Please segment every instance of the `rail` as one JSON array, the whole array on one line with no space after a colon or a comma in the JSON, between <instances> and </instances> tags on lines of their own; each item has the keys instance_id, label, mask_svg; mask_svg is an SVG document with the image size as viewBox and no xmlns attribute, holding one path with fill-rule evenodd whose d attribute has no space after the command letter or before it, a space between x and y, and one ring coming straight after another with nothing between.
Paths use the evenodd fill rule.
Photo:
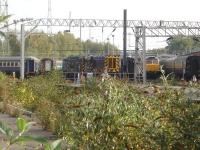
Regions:
<instances>
[{"instance_id":1,"label":"rail","mask_svg":"<svg viewBox=\"0 0 200 150\"><path fill-rule=\"evenodd\" d=\"M124 79L129 81L133 81L134 79L134 73L123 73L119 72L115 73L101 73L85 72L81 72L83 73L77 72L63 72L63 77L64 79L73 81L77 83L80 83L80 81L86 79L94 77L96 78L109 77L113 77L119 79Z\"/></svg>"}]
</instances>

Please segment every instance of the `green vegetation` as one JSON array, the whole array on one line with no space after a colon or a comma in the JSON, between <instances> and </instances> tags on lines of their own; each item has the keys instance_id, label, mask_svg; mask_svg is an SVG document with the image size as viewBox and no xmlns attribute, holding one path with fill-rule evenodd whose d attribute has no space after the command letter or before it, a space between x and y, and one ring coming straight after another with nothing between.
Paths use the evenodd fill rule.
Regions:
<instances>
[{"instance_id":1,"label":"green vegetation","mask_svg":"<svg viewBox=\"0 0 200 150\"><path fill-rule=\"evenodd\" d=\"M176 36L171 38L170 37L167 41L167 45L168 44L167 48L169 52L169 53L176 54L181 54L188 53L194 50L196 50L196 48L200 48L200 43L195 42L194 39L193 39L189 37Z\"/></svg>"},{"instance_id":2,"label":"green vegetation","mask_svg":"<svg viewBox=\"0 0 200 150\"><path fill-rule=\"evenodd\" d=\"M166 42L167 42L167 46L164 48L153 49L148 51L149 53L156 54L161 54L165 53L174 54L185 54L200 50L200 40L199 38L191 37L177 36L172 37L168 38Z\"/></svg>"},{"instance_id":3,"label":"green vegetation","mask_svg":"<svg viewBox=\"0 0 200 150\"><path fill-rule=\"evenodd\" d=\"M12 145L16 143L22 143L30 141L35 141L44 144L45 150L60 150L61 148L61 141L63 140L57 140L50 144L48 142L44 137L40 137L31 135L24 135L30 128L33 123L34 125L34 122L27 122L22 118L18 118L16 122L17 130L18 128L18 133L15 135L13 130L7 126L7 125L0 121L0 132L6 136L7 144L5 148L0 147L1 150L9 150Z\"/></svg>"},{"instance_id":4,"label":"green vegetation","mask_svg":"<svg viewBox=\"0 0 200 150\"><path fill-rule=\"evenodd\" d=\"M75 38L73 34L64 32L59 32L56 34L50 36L43 32L37 32L32 34L27 37L25 41L26 49L25 47L25 52L27 56L35 56L39 58L47 57L51 57L53 56L57 58L58 57L65 57L71 55L82 55L86 53L92 54L95 55L100 55L108 51L108 48L117 50L117 48L109 43L102 43L94 42L90 40L84 41L80 41L80 39L79 38ZM9 55L15 55L19 56L20 54L20 38L19 40L17 36L14 31L13 33L9 35L8 40L9 38ZM6 40L1 41L1 45L5 45ZM0 47L0 51L4 51L5 47Z\"/></svg>"},{"instance_id":5,"label":"green vegetation","mask_svg":"<svg viewBox=\"0 0 200 150\"><path fill-rule=\"evenodd\" d=\"M200 109L200 105L189 101L184 93L184 89L170 89L167 83L167 78L163 77L164 84L163 88L153 86L142 88L126 82L111 78L103 79L91 79L87 80L83 87L72 87L61 78L61 74L57 72L53 72L46 76L35 77L20 83L12 83L11 87L5 100L7 104L11 104L16 103L23 107L36 113L37 117L41 122L44 128L49 129L60 137L65 138L70 149L149 149L200 149L200 120L199 115Z\"/></svg>"},{"instance_id":6,"label":"green vegetation","mask_svg":"<svg viewBox=\"0 0 200 150\"><path fill-rule=\"evenodd\" d=\"M5 23L8 19L9 17L10 19L11 15L4 15L0 14L0 24ZM5 33L1 31L0 32L0 36L1 36L5 37Z\"/></svg>"}]
</instances>

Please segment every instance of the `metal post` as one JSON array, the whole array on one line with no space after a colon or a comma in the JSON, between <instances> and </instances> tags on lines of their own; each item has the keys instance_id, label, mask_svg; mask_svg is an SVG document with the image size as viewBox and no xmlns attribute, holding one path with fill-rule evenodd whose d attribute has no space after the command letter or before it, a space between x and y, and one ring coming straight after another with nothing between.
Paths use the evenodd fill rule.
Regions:
<instances>
[{"instance_id":1,"label":"metal post","mask_svg":"<svg viewBox=\"0 0 200 150\"><path fill-rule=\"evenodd\" d=\"M114 35L112 35L113 39L113 53L112 53L114 56L114 50L115 52L114 45Z\"/></svg>"},{"instance_id":2,"label":"metal post","mask_svg":"<svg viewBox=\"0 0 200 150\"><path fill-rule=\"evenodd\" d=\"M24 24L22 24L21 27L21 61L20 76L21 80L25 79L24 78L24 58L25 44L25 37Z\"/></svg>"},{"instance_id":3,"label":"metal post","mask_svg":"<svg viewBox=\"0 0 200 150\"><path fill-rule=\"evenodd\" d=\"M127 68L126 63L126 57L127 43L127 11L128 10L124 9L124 14L123 29L123 74L127 72L126 68L127 70L126 66Z\"/></svg>"},{"instance_id":4,"label":"metal post","mask_svg":"<svg viewBox=\"0 0 200 150\"><path fill-rule=\"evenodd\" d=\"M139 70L138 69L138 57L139 53L138 55L139 51L139 29L137 26L135 29L135 50L134 65L134 80L137 84L137 79Z\"/></svg>"},{"instance_id":5,"label":"metal post","mask_svg":"<svg viewBox=\"0 0 200 150\"><path fill-rule=\"evenodd\" d=\"M142 30L142 40L143 44L141 45L143 45L142 49L142 53L143 55L142 54L143 58L143 84L147 83L146 82L146 38L145 31L146 33L146 29L143 25Z\"/></svg>"},{"instance_id":6,"label":"metal post","mask_svg":"<svg viewBox=\"0 0 200 150\"><path fill-rule=\"evenodd\" d=\"M144 26L139 26L135 27L135 51L134 68L134 80L135 82L139 82L143 81L143 84L147 83L146 82L146 37L145 33L146 31L146 27Z\"/></svg>"},{"instance_id":7,"label":"metal post","mask_svg":"<svg viewBox=\"0 0 200 150\"><path fill-rule=\"evenodd\" d=\"M82 51L82 42L81 44L82 40L82 20L80 18L80 48ZM87 55L87 50L86 53L85 55Z\"/></svg>"},{"instance_id":8,"label":"metal post","mask_svg":"<svg viewBox=\"0 0 200 150\"><path fill-rule=\"evenodd\" d=\"M109 38L107 38L107 55L110 55L109 44Z\"/></svg>"}]
</instances>

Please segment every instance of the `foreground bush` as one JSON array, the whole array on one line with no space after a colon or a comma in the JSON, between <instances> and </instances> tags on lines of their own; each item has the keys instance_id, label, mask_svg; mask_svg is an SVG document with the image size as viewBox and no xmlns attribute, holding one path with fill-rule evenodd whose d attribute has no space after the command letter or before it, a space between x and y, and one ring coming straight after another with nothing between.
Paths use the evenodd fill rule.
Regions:
<instances>
[{"instance_id":1,"label":"foreground bush","mask_svg":"<svg viewBox=\"0 0 200 150\"><path fill-rule=\"evenodd\" d=\"M5 94L6 90L6 85L8 82L6 75L4 73L0 72L0 102L3 101L3 97L5 97L5 96L6 92Z\"/></svg>"},{"instance_id":2,"label":"foreground bush","mask_svg":"<svg viewBox=\"0 0 200 150\"><path fill-rule=\"evenodd\" d=\"M49 76L33 78L17 85L16 86L12 95L14 101L22 104L23 106L36 112L37 115L45 128L48 128L55 132L58 136L65 137L71 146L71 149L156 149L200 149L200 117L199 119L200 106L197 104L189 102L184 95L184 90L171 89L166 85L163 90L157 87L152 87L154 92L150 94L148 90L145 90L128 83L110 78L102 81L100 80L88 80L83 87L71 87L65 86L61 89L58 85L64 83L59 74L52 72Z\"/></svg>"},{"instance_id":3,"label":"foreground bush","mask_svg":"<svg viewBox=\"0 0 200 150\"><path fill-rule=\"evenodd\" d=\"M40 101L47 100L51 101L55 101L59 99L59 97L62 97L62 95L60 95L57 84L64 82L63 81L61 77L61 73L59 72L54 71L45 76L34 77L21 82L17 83L12 86L11 93L11 99L22 104L24 108L25 108L29 110L34 111L40 103Z\"/></svg>"}]
</instances>

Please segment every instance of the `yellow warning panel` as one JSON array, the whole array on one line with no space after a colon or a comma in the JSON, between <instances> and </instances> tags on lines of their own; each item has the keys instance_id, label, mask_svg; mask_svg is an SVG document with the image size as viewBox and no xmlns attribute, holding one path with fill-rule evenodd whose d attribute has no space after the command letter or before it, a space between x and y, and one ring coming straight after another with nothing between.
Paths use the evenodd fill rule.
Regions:
<instances>
[{"instance_id":1,"label":"yellow warning panel","mask_svg":"<svg viewBox=\"0 0 200 150\"><path fill-rule=\"evenodd\" d=\"M119 72L120 70L120 56L118 55L109 55L107 56L106 56L105 60L104 64L105 62L105 66L108 72Z\"/></svg>"},{"instance_id":2,"label":"yellow warning panel","mask_svg":"<svg viewBox=\"0 0 200 150\"><path fill-rule=\"evenodd\" d=\"M149 72L159 72L160 70L160 65L158 64L146 64L146 71Z\"/></svg>"}]
</instances>

